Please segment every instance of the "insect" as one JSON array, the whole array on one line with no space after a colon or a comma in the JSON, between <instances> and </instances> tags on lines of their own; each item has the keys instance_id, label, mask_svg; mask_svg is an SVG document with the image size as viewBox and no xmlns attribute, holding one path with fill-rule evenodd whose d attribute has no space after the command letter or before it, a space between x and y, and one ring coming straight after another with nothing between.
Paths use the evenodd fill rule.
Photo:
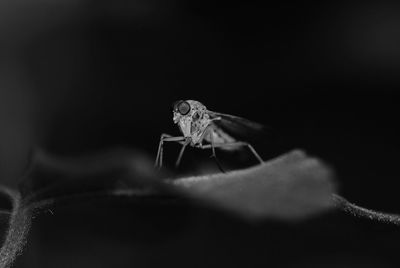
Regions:
<instances>
[{"instance_id":1,"label":"insect","mask_svg":"<svg viewBox=\"0 0 400 268\"><path fill-rule=\"evenodd\" d=\"M202 149L211 149L212 155L221 171L223 170L216 157L215 148L227 150L236 150L242 147L247 147L259 162L263 163L262 159L250 143L238 140L234 138L235 134L243 134L250 131L256 132L265 129L262 125L237 116L219 113L208 110L202 103L194 100L178 100L173 105L173 122L178 125L183 136L172 136L168 134L162 134L160 138L157 155L155 162L155 167L161 168L163 164L163 146L165 142L176 142L182 145L177 159L175 165L179 166L185 149L188 145L194 147Z\"/></svg>"}]
</instances>

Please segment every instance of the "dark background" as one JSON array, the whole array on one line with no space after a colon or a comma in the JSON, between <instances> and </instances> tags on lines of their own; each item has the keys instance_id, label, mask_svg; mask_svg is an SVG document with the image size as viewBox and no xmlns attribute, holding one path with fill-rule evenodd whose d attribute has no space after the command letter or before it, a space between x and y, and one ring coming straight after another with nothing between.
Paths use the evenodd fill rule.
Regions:
<instances>
[{"instance_id":1,"label":"dark background","mask_svg":"<svg viewBox=\"0 0 400 268\"><path fill-rule=\"evenodd\" d=\"M341 195L365 207L400 214L398 155L400 147L398 125L400 72L400 5L382 1L355 3L317 4L309 2L262 4L256 1L232 1L228 4L217 1L190 2L186 1L31 1L25 0L17 4L7 0L0 4L0 129L0 178L4 184L15 184L25 165L32 143L58 155L77 155L111 147L134 148L154 158L160 133L178 134L178 129L173 124L170 106L176 99L193 99L201 101L211 110L242 116L269 126L274 133L257 149L266 160L292 148L302 148L330 164L336 171ZM22 267L147 267L159 266L208 267L261 265L299 267L323 266L328 267L397 267L398 228L355 218L336 212L300 223L265 222L253 225L208 209L173 203L116 204L104 202L99 205L87 204L58 208L55 215L44 215L35 219L25 253L17 262ZM209 162L207 153L190 150L180 172L188 174L201 158ZM172 164L178 148L172 145L166 151L167 164ZM239 160L228 154L221 154L222 161L228 163L244 161L245 165L251 164L250 160Z\"/></svg>"}]
</instances>

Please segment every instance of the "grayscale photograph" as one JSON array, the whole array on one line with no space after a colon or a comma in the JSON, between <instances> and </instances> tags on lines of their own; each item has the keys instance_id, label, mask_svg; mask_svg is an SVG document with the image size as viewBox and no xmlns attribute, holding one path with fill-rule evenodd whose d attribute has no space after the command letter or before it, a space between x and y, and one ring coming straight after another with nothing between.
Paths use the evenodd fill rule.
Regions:
<instances>
[{"instance_id":1,"label":"grayscale photograph","mask_svg":"<svg viewBox=\"0 0 400 268\"><path fill-rule=\"evenodd\" d=\"M234 1L88 0L0 0L0 268L222 268L273 267L304 268L315 267L400 268L400 195L395 193L400 189L400 131L397 120L400 110L400 3L385 1L343 1L329 2L291 1Z\"/></svg>"}]
</instances>

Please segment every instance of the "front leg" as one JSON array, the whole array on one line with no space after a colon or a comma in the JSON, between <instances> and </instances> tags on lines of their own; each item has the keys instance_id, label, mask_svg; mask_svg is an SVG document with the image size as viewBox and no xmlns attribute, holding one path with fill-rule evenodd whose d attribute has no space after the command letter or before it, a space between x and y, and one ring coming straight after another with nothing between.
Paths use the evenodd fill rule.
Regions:
<instances>
[{"instance_id":1,"label":"front leg","mask_svg":"<svg viewBox=\"0 0 400 268\"><path fill-rule=\"evenodd\" d=\"M157 154L154 166L157 168L161 168L163 163L163 143L167 141L172 141L177 142L181 144L184 144L185 137L181 136L174 137L168 134L163 133L160 138Z\"/></svg>"},{"instance_id":2,"label":"front leg","mask_svg":"<svg viewBox=\"0 0 400 268\"><path fill-rule=\"evenodd\" d=\"M179 167L182 157L186 147L190 142L190 139L187 139L183 142L180 143L183 145L181 149L175 164L176 169L178 167Z\"/></svg>"}]
</instances>

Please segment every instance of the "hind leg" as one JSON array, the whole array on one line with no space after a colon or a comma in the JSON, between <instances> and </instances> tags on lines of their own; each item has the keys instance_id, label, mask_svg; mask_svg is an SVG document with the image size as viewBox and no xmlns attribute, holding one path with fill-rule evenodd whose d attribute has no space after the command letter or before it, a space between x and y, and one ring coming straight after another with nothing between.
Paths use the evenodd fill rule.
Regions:
<instances>
[{"instance_id":1,"label":"hind leg","mask_svg":"<svg viewBox=\"0 0 400 268\"><path fill-rule=\"evenodd\" d=\"M212 152L212 154L210 157L214 159L217 165L221 172L225 173L225 171L222 167L222 166L219 161L217 157L216 156L214 140L213 133L211 128L208 128L206 131L205 135L204 134L201 140L203 140L206 134L207 135L209 135L210 140L210 144L208 145L202 145L200 142L200 146L199 144L198 148L205 149L211 148Z\"/></svg>"},{"instance_id":2,"label":"hind leg","mask_svg":"<svg viewBox=\"0 0 400 268\"><path fill-rule=\"evenodd\" d=\"M262 159L253 147L252 145L246 142L243 142L239 141L237 142L225 143L211 144L202 146L202 149L213 148L223 148L239 146L246 146L259 162L261 163L265 162Z\"/></svg>"}]
</instances>

